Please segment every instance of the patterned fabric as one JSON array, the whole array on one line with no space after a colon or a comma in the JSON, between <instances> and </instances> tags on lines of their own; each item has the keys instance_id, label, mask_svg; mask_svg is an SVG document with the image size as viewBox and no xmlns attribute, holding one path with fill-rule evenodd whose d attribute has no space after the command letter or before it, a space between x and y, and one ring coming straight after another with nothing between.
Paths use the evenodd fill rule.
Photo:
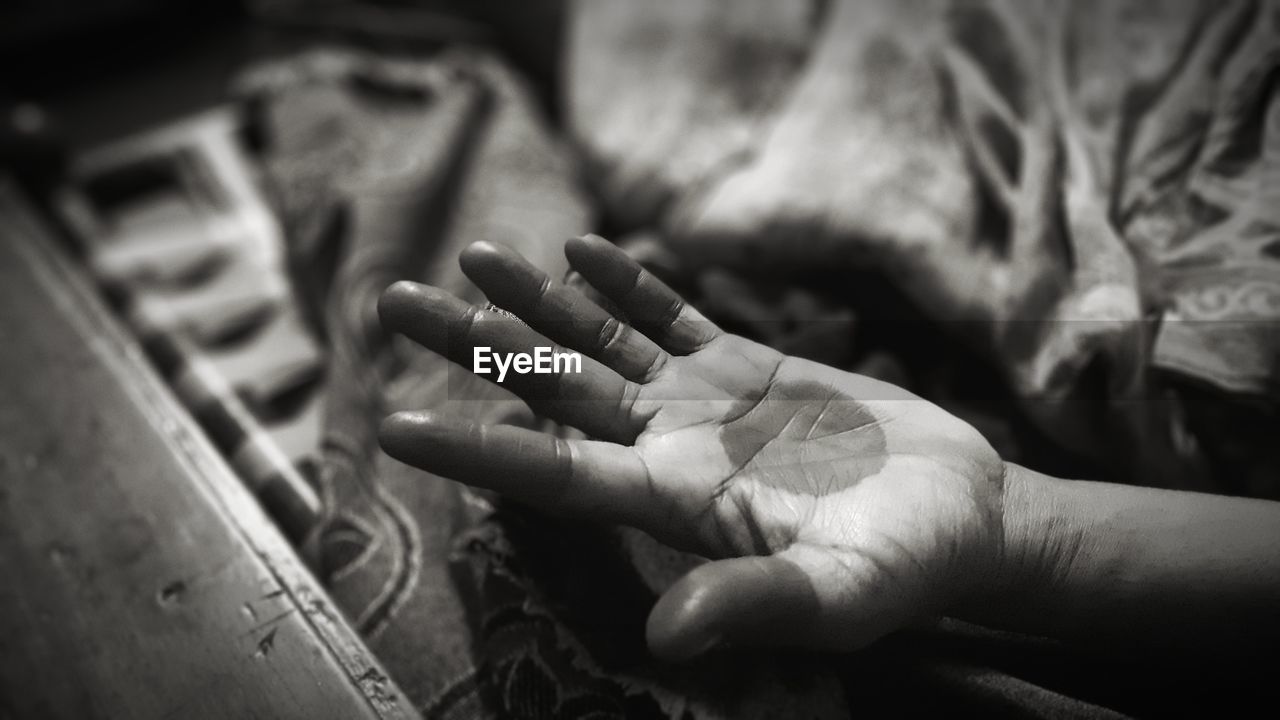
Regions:
<instances>
[{"instance_id":1,"label":"patterned fabric","mask_svg":"<svg viewBox=\"0 0 1280 720\"><path fill-rule=\"evenodd\" d=\"M420 385L390 386L390 379L416 359L404 355L381 332L374 310L379 292L394 279L423 277L435 254L446 255L450 247L428 241L443 235L454 214L449 202L463 159L477 150L477 134L487 123L488 89L475 79L454 74L448 65L387 62L341 51L317 51L298 58L260 66L242 79L240 90L262 110L259 122L265 135L264 170L290 239L291 264L308 290L306 300L323 327L332 351L324 392L326 410L320 490L326 517L318 532L319 572L336 600L402 682L411 700L426 707L459 683L471 689L456 699L456 717L474 716L476 684L466 618L449 576L447 561L449 542L468 523L459 492L441 480L423 479L379 453L375 434L378 420L396 395L409 395L427 405L437 399L428 375Z\"/></svg>"}]
</instances>

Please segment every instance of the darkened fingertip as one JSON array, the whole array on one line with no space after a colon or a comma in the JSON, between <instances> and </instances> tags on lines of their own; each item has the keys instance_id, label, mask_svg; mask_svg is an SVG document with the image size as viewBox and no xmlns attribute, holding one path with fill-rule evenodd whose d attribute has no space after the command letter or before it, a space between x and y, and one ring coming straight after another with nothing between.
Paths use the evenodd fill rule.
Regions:
<instances>
[{"instance_id":1,"label":"darkened fingertip","mask_svg":"<svg viewBox=\"0 0 1280 720\"><path fill-rule=\"evenodd\" d=\"M594 235L588 235L566 242L565 253L571 267L585 276L589 283L607 296L616 297L625 294L631 290L644 271L641 266L622 250L609 241Z\"/></svg>"},{"instance_id":2,"label":"darkened fingertip","mask_svg":"<svg viewBox=\"0 0 1280 720\"><path fill-rule=\"evenodd\" d=\"M380 422L378 437L381 447L390 455L402 460L410 456L413 448L419 442L422 431L431 427L436 421L435 414L424 411L402 411L387 416Z\"/></svg>"},{"instance_id":3,"label":"darkened fingertip","mask_svg":"<svg viewBox=\"0 0 1280 720\"><path fill-rule=\"evenodd\" d=\"M598 257L602 251L606 252L615 248L614 244L602 237L594 234L588 234L577 237L571 238L565 243L565 255L571 264L589 260L594 257Z\"/></svg>"},{"instance_id":4,"label":"darkened fingertip","mask_svg":"<svg viewBox=\"0 0 1280 720\"><path fill-rule=\"evenodd\" d=\"M402 279L390 285L380 296L377 307L379 317L385 329L391 332L399 332L411 325L423 308L439 298L441 291L429 286Z\"/></svg>"},{"instance_id":5,"label":"darkened fingertip","mask_svg":"<svg viewBox=\"0 0 1280 720\"><path fill-rule=\"evenodd\" d=\"M748 556L711 562L693 569L668 590L659 600L648 618L647 637L651 648L658 657L680 660L699 655L722 643L744 646L820 646L830 642L819 625L820 609L813 586L806 574L792 562L780 556Z\"/></svg>"},{"instance_id":6,"label":"darkened fingertip","mask_svg":"<svg viewBox=\"0 0 1280 720\"><path fill-rule=\"evenodd\" d=\"M711 600L709 587L687 575L661 596L651 611L646 624L646 639L651 652L660 659L676 662L691 660L711 650L722 641L721 634L706 621L715 614L706 606Z\"/></svg>"},{"instance_id":7,"label":"darkened fingertip","mask_svg":"<svg viewBox=\"0 0 1280 720\"><path fill-rule=\"evenodd\" d=\"M460 264L465 275L469 278L493 301L499 304L520 302L536 289L546 275L533 266L515 250L498 244L482 241L469 246L460 257Z\"/></svg>"},{"instance_id":8,"label":"darkened fingertip","mask_svg":"<svg viewBox=\"0 0 1280 720\"><path fill-rule=\"evenodd\" d=\"M502 285L510 275L513 261L495 244L482 241L469 246L459 255L459 264L464 274L488 295L491 288Z\"/></svg>"},{"instance_id":9,"label":"darkened fingertip","mask_svg":"<svg viewBox=\"0 0 1280 720\"><path fill-rule=\"evenodd\" d=\"M613 249L615 246L612 242L596 234L585 234L580 236L570 238L566 242L566 252L587 252Z\"/></svg>"},{"instance_id":10,"label":"darkened fingertip","mask_svg":"<svg viewBox=\"0 0 1280 720\"><path fill-rule=\"evenodd\" d=\"M514 250L508 247L488 241L477 241L468 246L459 254L459 263L465 273L469 276L475 271L484 271L490 268L506 266L519 260L521 256Z\"/></svg>"}]
</instances>

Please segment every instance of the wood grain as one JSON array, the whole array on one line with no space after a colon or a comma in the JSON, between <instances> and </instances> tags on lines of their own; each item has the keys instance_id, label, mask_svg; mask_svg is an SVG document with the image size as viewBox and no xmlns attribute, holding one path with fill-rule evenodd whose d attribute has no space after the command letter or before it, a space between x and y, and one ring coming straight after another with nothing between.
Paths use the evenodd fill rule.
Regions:
<instances>
[{"instance_id":1,"label":"wood grain","mask_svg":"<svg viewBox=\"0 0 1280 720\"><path fill-rule=\"evenodd\" d=\"M9 184L0 179L0 717L91 718L223 717L228 718L397 718L417 715L239 481L148 366L137 345L128 338Z\"/></svg>"}]
</instances>

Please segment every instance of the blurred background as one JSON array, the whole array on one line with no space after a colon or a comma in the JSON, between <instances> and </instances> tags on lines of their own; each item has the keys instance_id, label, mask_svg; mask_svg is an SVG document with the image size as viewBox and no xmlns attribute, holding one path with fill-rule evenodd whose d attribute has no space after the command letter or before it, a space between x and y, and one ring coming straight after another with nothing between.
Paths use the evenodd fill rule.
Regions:
<instances>
[{"instance_id":1,"label":"blurred background","mask_svg":"<svg viewBox=\"0 0 1280 720\"><path fill-rule=\"evenodd\" d=\"M902 709L904 687L931 687L932 699L1075 711L1156 701L1099 669L1082 680L1072 659L1008 654L1003 640L967 635L907 639L871 659L722 659L680 674L646 659L641 628L654 595L694 562L634 532L567 525L395 464L376 449L377 419L396 409L425 408L556 431L502 391L480 383L463 393L442 359L382 334L372 308L389 283L409 277L482 301L457 268L457 252L478 239L510 244L555 276L564 275L563 238L593 232L612 239L725 327L788 352L902 385L973 423L1006 458L1058 476L1280 498L1280 98L1280 4L1267 1L1058 2L582 1L105 0L9 3L0 13L0 161L196 418L419 709L431 716L688 716L845 715L850 701ZM999 678L976 692L975 677Z\"/></svg>"}]
</instances>

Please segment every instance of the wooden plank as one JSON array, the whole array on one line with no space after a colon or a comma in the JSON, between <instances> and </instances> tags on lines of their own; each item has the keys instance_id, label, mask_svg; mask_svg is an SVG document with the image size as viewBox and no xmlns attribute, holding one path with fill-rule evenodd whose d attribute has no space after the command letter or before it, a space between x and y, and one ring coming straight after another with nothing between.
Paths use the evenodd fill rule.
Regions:
<instances>
[{"instance_id":1,"label":"wooden plank","mask_svg":"<svg viewBox=\"0 0 1280 720\"><path fill-rule=\"evenodd\" d=\"M159 380L142 355L7 183L0 184L0 717L89 718L217 717L222 718L415 718L415 711L368 651L251 496Z\"/></svg>"}]
</instances>

